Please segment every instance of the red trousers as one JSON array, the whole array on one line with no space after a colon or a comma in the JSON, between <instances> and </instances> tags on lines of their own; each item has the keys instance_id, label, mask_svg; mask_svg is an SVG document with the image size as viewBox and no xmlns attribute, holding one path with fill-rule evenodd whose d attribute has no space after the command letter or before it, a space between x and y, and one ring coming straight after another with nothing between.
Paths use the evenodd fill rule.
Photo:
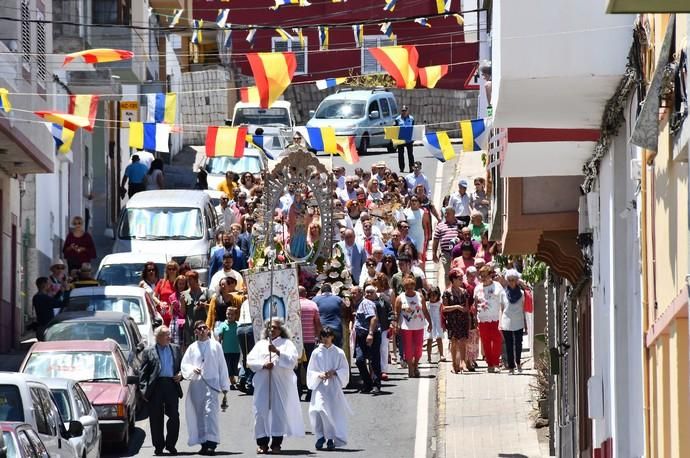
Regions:
<instances>
[{"instance_id":1,"label":"red trousers","mask_svg":"<svg viewBox=\"0 0 690 458\"><path fill-rule=\"evenodd\" d=\"M498 321L493 321L489 322L482 322L478 323L481 342L483 347L487 364L490 367L497 367L499 364L502 351L502 334L498 327L499 323Z\"/></svg>"}]
</instances>

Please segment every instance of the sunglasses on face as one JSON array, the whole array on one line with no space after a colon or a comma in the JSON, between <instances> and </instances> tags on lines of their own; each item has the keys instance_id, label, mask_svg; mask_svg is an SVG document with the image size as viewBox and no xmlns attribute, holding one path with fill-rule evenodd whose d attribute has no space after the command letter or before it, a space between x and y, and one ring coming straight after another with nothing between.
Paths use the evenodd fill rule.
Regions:
<instances>
[{"instance_id":1,"label":"sunglasses on face","mask_svg":"<svg viewBox=\"0 0 690 458\"><path fill-rule=\"evenodd\" d=\"M156 271L156 270L152 268L150 268L146 269L146 272L149 273L155 273Z\"/></svg>"},{"instance_id":2,"label":"sunglasses on face","mask_svg":"<svg viewBox=\"0 0 690 458\"><path fill-rule=\"evenodd\" d=\"M179 269L176 267L167 267L166 270L171 271L175 271Z\"/></svg>"},{"instance_id":3,"label":"sunglasses on face","mask_svg":"<svg viewBox=\"0 0 690 458\"><path fill-rule=\"evenodd\" d=\"M59 270L63 270L66 268L63 266L55 266L54 269Z\"/></svg>"},{"instance_id":4,"label":"sunglasses on face","mask_svg":"<svg viewBox=\"0 0 690 458\"><path fill-rule=\"evenodd\" d=\"M206 330L209 328L205 325L201 325L195 328L197 331Z\"/></svg>"}]
</instances>

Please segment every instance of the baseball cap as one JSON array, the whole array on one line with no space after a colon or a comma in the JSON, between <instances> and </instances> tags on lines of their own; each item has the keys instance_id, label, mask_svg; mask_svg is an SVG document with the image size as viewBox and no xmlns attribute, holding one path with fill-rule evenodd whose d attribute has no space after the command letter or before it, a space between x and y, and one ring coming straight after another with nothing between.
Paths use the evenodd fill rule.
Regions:
<instances>
[{"instance_id":1,"label":"baseball cap","mask_svg":"<svg viewBox=\"0 0 690 458\"><path fill-rule=\"evenodd\" d=\"M467 180L463 179L461 179L458 184L463 187L466 188L468 187L468 183Z\"/></svg>"}]
</instances>

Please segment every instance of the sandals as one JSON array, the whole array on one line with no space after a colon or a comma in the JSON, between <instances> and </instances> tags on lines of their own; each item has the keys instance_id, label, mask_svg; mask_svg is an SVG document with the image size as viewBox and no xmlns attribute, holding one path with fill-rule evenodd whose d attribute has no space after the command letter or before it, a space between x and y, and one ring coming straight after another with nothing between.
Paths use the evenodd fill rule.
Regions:
<instances>
[{"instance_id":1,"label":"sandals","mask_svg":"<svg viewBox=\"0 0 690 458\"><path fill-rule=\"evenodd\" d=\"M258 446L256 452L258 454L268 454L269 452L269 450L267 446Z\"/></svg>"}]
</instances>

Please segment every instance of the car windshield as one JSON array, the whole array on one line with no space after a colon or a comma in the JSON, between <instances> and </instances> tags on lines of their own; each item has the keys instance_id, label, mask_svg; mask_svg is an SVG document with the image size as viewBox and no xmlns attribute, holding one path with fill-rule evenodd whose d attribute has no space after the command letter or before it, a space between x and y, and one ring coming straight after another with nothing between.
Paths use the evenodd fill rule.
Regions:
<instances>
[{"instance_id":1,"label":"car windshield","mask_svg":"<svg viewBox=\"0 0 690 458\"><path fill-rule=\"evenodd\" d=\"M123 323L82 321L63 321L51 325L45 332L45 341L87 340L95 340L100 341L109 338L114 340L125 351L131 350L127 337L125 327Z\"/></svg>"},{"instance_id":2,"label":"car windshield","mask_svg":"<svg viewBox=\"0 0 690 458\"><path fill-rule=\"evenodd\" d=\"M106 264L102 265L97 274L97 279L100 284L116 286L134 286L138 285L142 278L141 274L144 267L144 263L120 263L118 264ZM159 272L164 272L165 264L161 263L155 263Z\"/></svg>"},{"instance_id":3,"label":"car windshield","mask_svg":"<svg viewBox=\"0 0 690 458\"><path fill-rule=\"evenodd\" d=\"M119 234L120 239L153 240L197 240L203 238L203 227L200 210L196 208L127 208L120 225Z\"/></svg>"},{"instance_id":4,"label":"car windshield","mask_svg":"<svg viewBox=\"0 0 690 458\"><path fill-rule=\"evenodd\" d=\"M64 311L87 311L91 312L102 311L109 311L125 313L131 316L137 324L144 324L144 314L142 310L142 305L139 297L129 297L96 295L94 296L71 296L67 305Z\"/></svg>"},{"instance_id":5,"label":"car windshield","mask_svg":"<svg viewBox=\"0 0 690 458\"><path fill-rule=\"evenodd\" d=\"M82 351L55 351L53 352L39 352L31 353L23 372L43 377L51 377L66 378L81 381L114 382L120 383L116 362L112 353L108 352ZM60 402L56 394L56 400L59 406Z\"/></svg>"},{"instance_id":6,"label":"car windshield","mask_svg":"<svg viewBox=\"0 0 690 458\"><path fill-rule=\"evenodd\" d=\"M243 124L269 126L271 125L290 126L290 118L288 110L284 108L275 107L266 109L260 108L248 107L246 108L239 108L235 111L233 121L233 126L238 126Z\"/></svg>"},{"instance_id":7,"label":"car windshield","mask_svg":"<svg viewBox=\"0 0 690 458\"><path fill-rule=\"evenodd\" d=\"M0 385L0 421L5 422L5 421L14 422L25 422L22 400L18 387L14 385Z\"/></svg>"},{"instance_id":8,"label":"car windshield","mask_svg":"<svg viewBox=\"0 0 690 458\"><path fill-rule=\"evenodd\" d=\"M63 389L51 389L52 394L61 416L64 421L69 421L73 420L71 405L67 391Z\"/></svg>"},{"instance_id":9,"label":"car windshield","mask_svg":"<svg viewBox=\"0 0 690 458\"><path fill-rule=\"evenodd\" d=\"M209 158L206 163L206 170L208 174L215 175L224 175L227 171L231 171L240 175L246 172L257 174L261 172L262 168L262 164L261 159L257 156L251 156L247 155L240 158L233 158L226 156L224 156Z\"/></svg>"},{"instance_id":10,"label":"car windshield","mask_svg":"<svg viewBox=\"0 0 690 458\"><path fill-rule=\"evenodd\" d=\"M340 100L324 100L319 106L315 114L315 119L359 119L364 117L365 107L365 103L360 101Z\"/></svg>"}]
</instances>

